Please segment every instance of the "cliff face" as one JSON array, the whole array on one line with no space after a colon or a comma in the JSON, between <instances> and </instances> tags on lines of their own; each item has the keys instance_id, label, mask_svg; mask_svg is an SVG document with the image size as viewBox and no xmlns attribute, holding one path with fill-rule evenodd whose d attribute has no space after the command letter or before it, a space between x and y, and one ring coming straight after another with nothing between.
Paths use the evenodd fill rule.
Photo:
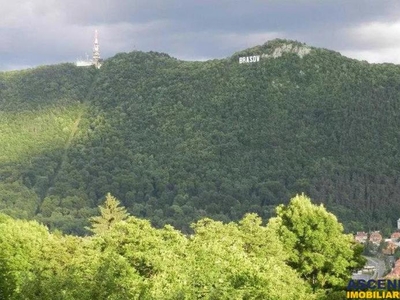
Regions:
<instances>
[{"instance_id":1,"label":"cliff face","mask_svg":"<svg viewBox=\"0 0 400 300\"><path fill-rule=\"evenodd\" d=\"M96 207L108 192L119 198L132 214L151 219L158 227L169 222L186 231L193 220L205 215L225 221L241 218L244 213L251 211L268 218L276 204L286 202L293 194L304 192L317 202L325 202L351 230L376 227L393 227L400 214L399 196L400 146L400 67L393 65L371 65L346 58L335 52L310 47L294 41L274 40L263 45L241 51L226 59L201 62L180 61L165 54L136 52L121 54L105 61L100 70L64 65L38 68L33 70L0 74L0 115L0 131L8 133L0 136L0 210L16 216L37 218L51 227L57 227L66 231L82 233L88 217L96 213ZM239 64L239 57L260 56L255 62Z\"/></svg>"}]
</instances>

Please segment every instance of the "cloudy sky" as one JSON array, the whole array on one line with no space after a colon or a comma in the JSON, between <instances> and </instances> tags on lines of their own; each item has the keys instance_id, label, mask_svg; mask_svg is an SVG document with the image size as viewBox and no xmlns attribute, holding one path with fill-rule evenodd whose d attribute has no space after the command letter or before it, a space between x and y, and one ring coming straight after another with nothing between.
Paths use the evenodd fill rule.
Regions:
<instances>
[{"instance_id":1,"label":"cloudy sky","mask_svg":"<svg viewBox=\"0 0 400 300\"><path fill-rule=\"evenodd\" d=\"M347 56L371 62L385 62L400 63L400 0L249 0L245 1L227 0L52 0L0 0L0 70L11 70L64 62L73 62L79 58L84 58L86 53L91 54L94 30L98 28L101 54L103 58L111 57L119 52L128 52L134 50L165 52L177 58L188 60L202 60L229 56L237 51L260 44L277 37L301 41L313 46L326 48L338 51Z\"/></svg>"}]
</instances>

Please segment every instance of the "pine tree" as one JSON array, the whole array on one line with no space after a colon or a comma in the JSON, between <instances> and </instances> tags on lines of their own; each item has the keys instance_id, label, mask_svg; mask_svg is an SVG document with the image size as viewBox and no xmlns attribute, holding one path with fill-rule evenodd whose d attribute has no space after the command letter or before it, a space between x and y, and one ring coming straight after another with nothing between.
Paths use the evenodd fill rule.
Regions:
<instances>
[{"instance_id":1,"label":"pine tree","mask_svg":"<svg viewBox=\"0 0 400 300\"><path fill-rule=\"evenodd\" d=\"M105 232L111 228L115 224L121 221L126 219L129 215L124 207L120 207L120 201L119 201L109 193L106 195L106 199L104 205L99 207L101 214L101 216L90 217L90 221L92 225L91 228L86 228L96 234L101 234Z\"/></svg>"}]
</instances>

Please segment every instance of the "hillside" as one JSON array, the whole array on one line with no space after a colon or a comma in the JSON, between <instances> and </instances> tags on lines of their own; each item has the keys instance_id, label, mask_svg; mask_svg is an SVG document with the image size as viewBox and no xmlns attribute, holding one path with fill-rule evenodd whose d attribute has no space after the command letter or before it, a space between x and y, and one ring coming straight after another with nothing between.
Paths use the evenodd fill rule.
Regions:
<instances>
[{"instance_id":1,"label":"hillside","mask_svg":"<svg viewBox=\"0 0 400 300\"><path fill-rule=\"evenodd\" d=\"M119 199L131 214L150 219L156 227L168 223L188 232L190 223L204 216L223 221L238 220L247 212L255 212L265 218L272 216L276 204L285 203L296 193L304 192L336 213L348 230L375 228L391 229L400 215L400 203L396 200L400 195L400 109L400 67L395 65L374 65L346 58L335 52L314 48L293 41L275 40L262 45L236 53L225 59L196 62L180 61L165 54L138 52L119 54L105 61L102 69L80 68L67 64L22 71L0 73L0 211L21 218L35 218L52 228L58 228L70 233L85 234L84 227L108 191ZM239 64L239 56L261 55L260 62Z\"/></svg>"}]
</instances>

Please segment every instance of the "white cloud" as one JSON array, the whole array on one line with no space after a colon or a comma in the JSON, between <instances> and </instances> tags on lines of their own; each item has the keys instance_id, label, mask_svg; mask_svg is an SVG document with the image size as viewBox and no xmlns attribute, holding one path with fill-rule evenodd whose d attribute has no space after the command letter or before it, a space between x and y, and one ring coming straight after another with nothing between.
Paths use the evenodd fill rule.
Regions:
<instances>
[{"instance_id":1,"label":"white cloud","mask_svg":"<svg viewBox=\"0 0 400 300\"><path fill-rule=\"evenodd\" d=\"M59 23L64 21L61 11L55 7L56 0L42 0L38 1L28 0L17 0L13 1L0 1L0 28L4 29L6 28L10 29L25 28L31 26L36 26L39 24Z\"/></svg>"},{"instance_id":2,"label":"white cloud","mask_svg":"<svg viewBox=\"0 0 400 300\"><path fill-rule=\"evenodd\" d=\"M239 34L235 33L222 34L217 38L220 38L226 43L230 46L239 49L244 49L252 47L263 44L269 40L280 37L282 37L283 34L276 32L261 32L257 33L243 33Z\"/></svg>"},{"instance_id":3,"label":"white cloud","mask_svg":"<svg viewBox=\"0 0 400 300\"><path fill-rule=\"evenodd\" d=\"M399 47L369 50L348 50L340 51L342 55L352 58L360 60L364 60L373 63L391 63L400 64L400 45Z\"/></svg>"},{"instance_id":4,"label":"white cloud","mask_svg":"<svg viewBox=\"0 0 400 300\"><path fill-rule=\"evenodd\" d=\"M347 35L352 38L355 42L361 46L368 48L393 48L394 45L400 45L400 20L395 22L374 22L361 24L355 27L348 30Z\"/></svg>"},{"instance_id":5,"label":"white cloud","mask_svg":"<svg viewBox=\"0 0 400 300\"><path fill-rule=\"evenodd\" d=\"M0 65L0 67L1 71L0 72L4 71L12 71L26 69L32 68L35 67L27 64L20 64L16 65L12 64L7 64L9 65L3 65L5 66Z\"/></svg>"},{"instance_id":6,"label":"white cloud","mask_svg":"<svg viewBox=\"0 0 400 300\"><path fill-rule=\"evenodd\" d=\"M168 44L169 50L167 47L166 53L183 60L195 60L202 61L211 59L227 57L237 51L263 44L269 40L283 36L277 32L260 32L256 33L246 32L239 33L221 32L216 31L214 32L205 31L201 32L195 32L177 33L167 37L167 39L158 40L158 45L155 45L157 49Z\"/></svg>"},{"instance_id":7,"label":"white cloud","mask_svg":"<svg viewBox=\"0 0 400 300\"><path fill-rule=\"evenodd\" d=\"M375 22L363 23L351 28L343 30L343 34L348 42L348 46L340 52L344 55L349 57L367 61L373 63L382 63L387 62L396 63L400 63L400 20L390 22Z\"/></svg>"}]
</instances>

